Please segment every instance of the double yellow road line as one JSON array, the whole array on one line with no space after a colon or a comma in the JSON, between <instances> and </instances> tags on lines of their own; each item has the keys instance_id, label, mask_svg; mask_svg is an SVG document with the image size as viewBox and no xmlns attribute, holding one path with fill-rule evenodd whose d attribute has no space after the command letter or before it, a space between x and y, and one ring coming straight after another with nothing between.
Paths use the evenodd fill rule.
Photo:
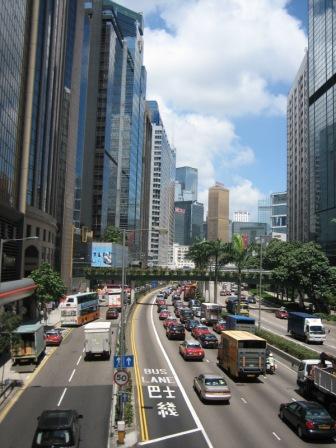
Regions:
<instances>
[{"instance_id":1,"label":"double yellow road line","mask_svg":"<svg viewBox=\"0 0 336 448\"><path fill-rule=\"evenodd\" d=\"M139 311L139 306L137 305L134 312L132 317L131 330L131 343L132 349L134 356L134 368L135 372L136 382L138 401L138 408L139 412L140 422L141 437L142 441L148 441L149 439L146 416L145 412L143 392L142 385L142 381L139 367L138 358L135 341L135 327L136 317Z\"/></svg>"}]
</instances>

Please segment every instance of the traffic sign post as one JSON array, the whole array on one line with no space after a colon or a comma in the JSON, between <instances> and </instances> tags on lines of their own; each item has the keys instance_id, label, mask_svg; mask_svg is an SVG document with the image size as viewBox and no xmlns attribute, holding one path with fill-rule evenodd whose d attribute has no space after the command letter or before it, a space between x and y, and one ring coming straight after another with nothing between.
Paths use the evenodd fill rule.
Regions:
<instances>
[{"instance_id":1,"label":"traffic sign post","mask_svg":"<svg viewBox=\"0 0 336 448\"><path fill-rule=\"evenodd\" d=\"M129 381L128 372L124 370L117 370L114 375L114 379L115 383L119 386L125 386L128 382Z\"/></svg>"}]
</instances>

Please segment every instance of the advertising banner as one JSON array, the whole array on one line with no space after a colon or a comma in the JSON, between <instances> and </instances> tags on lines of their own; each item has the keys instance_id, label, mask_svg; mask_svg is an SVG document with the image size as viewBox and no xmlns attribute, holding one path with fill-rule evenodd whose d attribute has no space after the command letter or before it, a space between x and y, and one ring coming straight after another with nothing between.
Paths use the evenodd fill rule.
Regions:
<instances>
[{"instance_id":1,"label":"advertising banner","mask_svg":"<svg viewBox=\"0 0 336 448\"><path fill-rule=\"evenodd\" d=\"M91 266L94 267L111 267L112 265L112 243L106 242L92 242L92 247Z\"/></svg>"}]
</instances>

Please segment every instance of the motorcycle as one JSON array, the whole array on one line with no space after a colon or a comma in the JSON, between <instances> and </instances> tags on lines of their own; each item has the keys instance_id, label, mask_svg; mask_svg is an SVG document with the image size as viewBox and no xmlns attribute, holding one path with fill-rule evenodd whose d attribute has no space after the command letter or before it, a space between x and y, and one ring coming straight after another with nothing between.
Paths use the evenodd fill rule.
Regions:
<instances>
[{"instance_id":1,"label":"motorcycle","mask_svg":"<svg viewBox=\"0 0 336 448\"><path fill-rule=\"evenodd\" d=\"M268 353L266 359L266 373L274 374L277 367L275 360L272 353Z\"/></svg>"}]
</instances>

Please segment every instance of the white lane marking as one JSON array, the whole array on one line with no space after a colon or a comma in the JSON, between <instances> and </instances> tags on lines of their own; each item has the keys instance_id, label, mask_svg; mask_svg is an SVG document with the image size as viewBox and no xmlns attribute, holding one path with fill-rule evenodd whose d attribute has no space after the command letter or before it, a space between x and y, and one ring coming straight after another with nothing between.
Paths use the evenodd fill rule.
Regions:
<instances>
[{"instance_id":1,"label":"white lane marking","mask_svg":"<svg viewBox=\"0 0 336 448\"><path fill-rule=\"evenodd\" d=\"M266 375L262 375L265 380L267 377Z\"/></svg>"},{"instance_id":2,"label":"white lane marking","mask_svg":"<svg viewBox=\"0 0 336 448\"><path fill-rule=\"evenodd\" d=\"M85 348L85 346L82 351L84 354Z\"/></svg>"},{"instance_id":3,"label":"white lane marking","mask_svg":"<svg viewBox=\"0 0 336 448\"><path fill-rule=\"evenodd\" d=\"M291 399L293 402L297 401L295 400L297 399L292 397Z\"/></svg>"},{"instance_id":4,"label":"white lane marking","mask_svg":"<svg viewBox=\"0 0 336 448\"><path fill-rule=\"evenodd\" d=\"M204 360L209 363L210 361L207 359Z\"/></svg>"},{"instance_id":5,"label":"white lane marking","mask_svg":"<svg viewBox=\"0 0 336 448\"><path fill-rule=\"evenodd\" d=\"M297 371L289 367L284 363L280 361L279 360L277 357L276 362L280 364L284 367L290 371L295 373L296 375L297 373Z\"/></svg>"},{"instance_id":6,"label":"white lane marking","mask_svg":"<svg viewBox=\"0 0 336 448\"><path fill-rule=\"evenodd\" d=\"M145 445L154 443L172 438L178 437L195 432L200 431L199 427L195 429L186 431L178 433L173 434L155 439L152 439L148 441L143 442L139 442L138 445Z\"/></svg>"},{"instance_id":7,"label":"white lane marking","mask_svg":"<svg viewBox=\"0 0 336 448\"><path fill-rule=\"evenodd\" d=\"M245 404L247 404L247 402L245 398L241 397L241 401Z\"/></svg>"},{"instance_id":8,"label":"white lane marking","mask_svg":"<svg viewBox=\"0 0 336 448\"><path fill-rule=\"evenodd\" d=\"M72 379L75 373L76 369L74 369L68 381L71 382Z\"/></svg>"},{"instance_id":9,"label":"white lane marking","mask_svg":"<svg viewBox=\"0 0 336 448\"><path fill-rule=\"evenodd\" d=\"M78 360L76 365L78 366L78 364L79 364L82 357L82 356L81 354Z\"/></svg>"},{"instance_id":10,"label":"white lane marking","mask_svg":"<svg viewBox=\"0 0 336 448\"><path fill-rule=\"evenodd\" d=\"M282 439L274 432L272 432L273 436L278 440L280 441Z\"/></svg>"},{"instance_id":11,"label":"white lane marking","mask_svg":"<svg viewBox=\"0 0 336 448\"><path fill-rule=\"evenodd\" d=\"M67 388L64 388L64 390L57 405L59 407L62 401L67 390Z\"/></svg>"},{"instance_id":12,"label":"white lane marking","mask_svg":"<svg viewBox=\"0 0 336 448\"><path fill-rule=\"evenodd\" d=\"M158 344L169 367L182 394L185 401L198 428L202 433L207 443L209 448L214 448L202 424L185 391L169 358L160 340L156 329L154 324L153 311L153 307L152 309L151 316L151 320L153 331L157 340ZM152 302L154 304L154 298Z\"/></svg>"}]
</instances>

